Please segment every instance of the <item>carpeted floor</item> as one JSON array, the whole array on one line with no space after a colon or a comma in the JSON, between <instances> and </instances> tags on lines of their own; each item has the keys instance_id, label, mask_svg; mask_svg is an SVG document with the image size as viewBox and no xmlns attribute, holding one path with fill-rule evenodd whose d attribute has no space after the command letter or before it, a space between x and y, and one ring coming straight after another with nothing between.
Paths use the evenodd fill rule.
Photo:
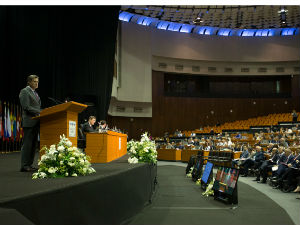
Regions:
<instances>
[{"instance_id":1,"label":"carpeted floor","mask_svg":"<svg viewBox=\"0 0 300 225\"><path fill-rule=\"evenodd\" d=\"M121 171L130 170L131 168L140 167L143 165L141 164L129 164L127 161L127 155L109 163L97 164L93 164L92 167L98 172L87 176L79 177L73 178L73 177L53 179L42 179L32 180L32 173L23 172L19 172L20 166L20 151L15 153L5 154L0 154L0 203L10 200L25 197L27 197L29 193L34 193L52 191L55 189L59 190L60 189L79 184L83 182L88 182L96 180L100 178L111 176L120 172ZM37 168L37 159L38 155L35 156L35 164Z\"/></svg>"},{"instance_id":2,"label":"carpeted floor","mask_svg":"<svg viewBox=\"0 0 300 225\"><path fill-rule=\"evenodd\" d=\"M185 168L176 166L158 166L158 186L152 203L143 209L139 214L124 223L129 225L142 224L190 224L231 225L257 225L261 224L266 225L280 225L284 224L287 225L294 224L286 212L270 198L253 188L241 182L238 183L238 189L239 203L236 209L230 206L215 200L211 197L205 197L201 195L202 191L191 179L185 177Z\"/></svg>"}]
</instances>

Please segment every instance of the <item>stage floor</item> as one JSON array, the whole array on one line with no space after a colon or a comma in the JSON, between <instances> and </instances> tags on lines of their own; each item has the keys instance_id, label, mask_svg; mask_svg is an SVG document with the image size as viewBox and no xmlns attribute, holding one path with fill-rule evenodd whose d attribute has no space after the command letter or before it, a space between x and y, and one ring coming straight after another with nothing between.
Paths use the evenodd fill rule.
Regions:
<instances>
[{"instance_id":1,"label":"stage floor","mask_svg":"<svg viewBox=\"0 0 300 225\"><path fill-rule=\"evenodd\" d=\"M92 164L92 166L97 172L87 176L50 179L31 179L33 173L19 172L20 164L20 153L0 154L0 207L5 208L11 208L15 209L35 224L101 224L118 224L124 219L140 210L151 197L154 187L154 177L157 169L147 164L129 164L126 156L109 163L97 164ZM56 220L47 215L48 210L53 210L57 216ZM52 213L51 217L55 217Z\"/></svg>"}]
</instances>

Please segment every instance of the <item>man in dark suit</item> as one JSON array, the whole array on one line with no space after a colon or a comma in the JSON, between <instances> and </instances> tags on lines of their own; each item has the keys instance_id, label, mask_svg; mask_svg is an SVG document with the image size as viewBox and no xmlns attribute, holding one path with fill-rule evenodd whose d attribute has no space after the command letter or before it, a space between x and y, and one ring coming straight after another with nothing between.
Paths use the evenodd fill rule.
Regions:
<instances>
[{"instance_id":1,"label":"man in dark suit","mask_svg":"<svg viewBox=\"0 0 300 225\"><path fill-rule=\"evenodd\" d=\"M272 166L275 165L280 158L280 154L283 152L282 147L279 152L277 148L273 148L272 150L272 154L270 159L265 160L259 168L259 174L258 172L256 179L254 180L259 182L257 183L266 183L267 178L268 174L268 172L272 170ZM261 182L260 180L260 176L261 177L263 178Z\"/></svg>"},{"instance_id":2,"label":"man in dark suit","mask_svg":"<svg viewBox=\"0 0 300 225\"><path fill-rule=\"evenodd\" d=\"M94 128L94 125L96 121L96 117L94 116L90 116L88 121L87 122L83 124L83 132L87 133L90 132L94 132L98 131Z\"/></svg>"},{"instance_id":3,"label":"man in dark suit","mask_svg":"<svg viewBox=\"0 0 300 225\"><path fill-rule=\"evenodd\" d=\"M41 101L38 95L35 90L38 88L39 81L39 77L35 75L29 75L27 79L27 86L21 90L19 95L20 103L22 107L22 124L24 135L23 144L21 150L21 167L20 172L31 172L37 169L32 166L34 159L35 152L37 147L39 128L39 121L31 118L39 115L41 110Z\"/></svg>"},{"instance_id":4,"label":"man in dark suit","mask_svg":"<svg viewBox=\"0 0 300 225\"><path fill-rule=\"evenodd\" d=\"M254 167L256 170L261 165L265 158L263 148L262 150L261 146L256 146L256 152L252 159L250 158L244 161L241 165L242 168L243 166L244 175L242 175L242 177L246 177L248 176L248 172L249 168Z\"/></svg>"}]
</instances>

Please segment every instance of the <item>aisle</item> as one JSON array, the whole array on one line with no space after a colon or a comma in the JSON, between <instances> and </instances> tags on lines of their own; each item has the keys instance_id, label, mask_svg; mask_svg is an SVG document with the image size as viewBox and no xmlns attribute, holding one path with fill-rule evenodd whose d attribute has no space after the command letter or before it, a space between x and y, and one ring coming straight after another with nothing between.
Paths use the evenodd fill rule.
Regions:
<instances>
[{"instance_id":1,"label":"aisle","mask_svg":"<svg viewBox=\"0 0 300 225\"><path fill-rule=\"evenodd\" d=\"M239 193L239 204L236 209L232 209L231 206L218 201L213 200L213 197L204 197L201 195L202 191L191 179L185 177L185 168L176 166L158 166L158 187L152 203L146 207L138 214L126 223L131 225L146 224L161 224L165 225L178 224L209 224L213 225L228 224L232 225L251 224L259 225L260 224L280 225L285 224L285 225L294 224L290 218L284 210L272 200L260 192L246 184L239 182L238 195Z\"/></svg>"}]
</instances>

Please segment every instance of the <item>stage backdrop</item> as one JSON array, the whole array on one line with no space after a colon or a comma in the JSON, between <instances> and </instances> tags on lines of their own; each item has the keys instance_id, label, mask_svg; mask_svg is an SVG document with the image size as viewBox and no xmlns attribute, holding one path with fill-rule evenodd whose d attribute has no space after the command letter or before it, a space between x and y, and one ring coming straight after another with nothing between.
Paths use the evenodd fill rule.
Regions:
<instances>
[{"instance_id":1,"label":"stage backdrop","mask_svg":"<svg viewBox=\"0 0 300 225\"><path fill-rule=\"evenodd\" d=\"M38 92L42 100L42 107L47 107L54 104L49 97L62 101L66 98L80 102L89 102L94 106L90 111L96 114L98 119L105 119L109 106L112 86L113 68L119 7L116 6L0 6L0 68L1 78L0 99L17 103L20 90L26 86L26 77L31 74L36 74L41 78Z\"/></svg>"}]
</instances>

